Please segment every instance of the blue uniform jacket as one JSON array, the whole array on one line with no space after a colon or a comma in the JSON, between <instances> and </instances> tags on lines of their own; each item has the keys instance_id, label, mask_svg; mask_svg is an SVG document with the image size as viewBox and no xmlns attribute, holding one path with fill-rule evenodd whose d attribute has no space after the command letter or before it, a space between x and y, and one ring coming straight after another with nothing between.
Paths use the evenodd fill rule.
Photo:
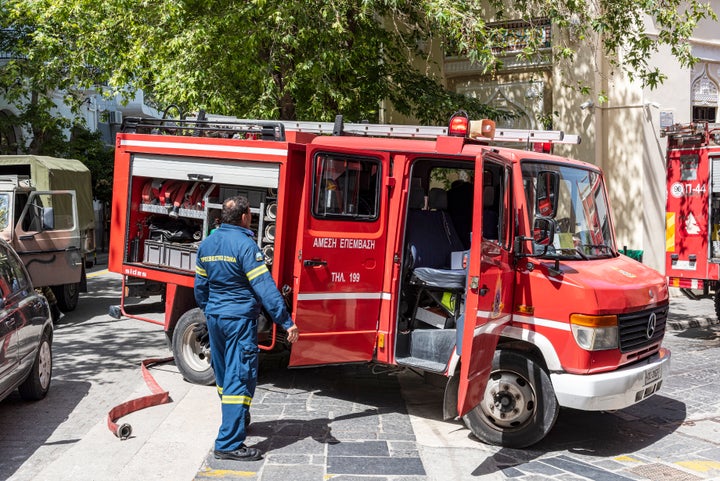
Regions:
<instances>
[{"instance_id":1,"label":"blue uniform jacket","mask_svg":"<svg viewBox=\"0 0 720 481\"><path fill-rule=\"evenodd\" d=\"M252 237L252 231L243 227L230 224L223 224L202 242L197 252L194 294L198 306L207 314L233 318L243 318L256 319L259 315L261 302L273 320L287 330L294 324L286 309L285 304L264 261L263 255Z\"/></svg>"}]
</instances>

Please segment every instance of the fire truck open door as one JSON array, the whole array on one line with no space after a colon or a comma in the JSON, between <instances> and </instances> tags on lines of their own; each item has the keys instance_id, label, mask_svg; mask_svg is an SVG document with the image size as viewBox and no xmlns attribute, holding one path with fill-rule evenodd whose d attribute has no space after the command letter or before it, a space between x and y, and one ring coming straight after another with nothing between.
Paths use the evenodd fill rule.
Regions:
<instances>
[{"instance_id":1,"label":"fire truck open door","mask_svg":"<svg viewBox=\"0 0 720 481\"><path fill-rule=\"evenodd\" d=\"M487 384L500 331L510 320L514 280L514 272L511 265L511 235L512 231L511 212L511 169L509 164L500 158L487 159L477 156L474 185L474 209L471 246L469 259L462 339L459 347L461 360L458 394L458 410L461 417L480 403ZM487 227L483 231L483 216L489 215L489 197L493 198L495 212L499 219L497 235L489 236ZM487 189L493 189L494 196L487 196ZM498 236L498 240L485 238Z\"/></svg>"},{"instance_id":2,"label":"fire truck open door","mask_svg":"<svg viewBox=\"0 0 720 481\"><path fill-rule=\"evenodd\" d=\"M356 150L316 146L308 149L308 163L310 171L306 177L299 230L299 250L294 272L295 300L293 315L301 333L299 341L292 346L290 366L332 364L372 360L378 328L387 239L387 191L382 180L388 175L389 155L381 152L360 152Z\"/></svg>"}]
</instances>

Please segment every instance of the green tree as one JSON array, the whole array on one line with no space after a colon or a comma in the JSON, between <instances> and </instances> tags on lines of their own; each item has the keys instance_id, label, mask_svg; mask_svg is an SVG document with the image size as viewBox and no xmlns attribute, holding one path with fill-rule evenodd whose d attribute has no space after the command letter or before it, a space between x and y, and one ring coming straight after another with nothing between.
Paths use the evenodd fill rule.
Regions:
<instances>
[{"instance_id":1,"label":"green tree","mask_svg":"<svg viewBox=\"0 0 720 481\"><path fill-rule=\"evenodd\" d=\"M709 6L697 0L555 0L520 0L512 2L465 0L307 0L303 1L247 0L6 0L0 7L0 22L6 29L4 45L18 55L0 71L0 86L12 101L26 100L30 91L40 99L58 87L69 93L65 101L75 106L82 101L82 89L103 88L110 93L143 89L159 106L178 104L185 112L202 108L214 113L253 117L308 120L331 120L338 112L353 120L378 120L380 102L388 99L397 110L424 123L445 123L452 112L462 106L473 116L496 117L502 114L473 99L446 91L431 61L436 47L449 53L465 55L491 73L501 65L492 48L505 45L509 37L502 29L488 24L488 20L548 18L565 33L566 42L557 42L552 53L557 60L574 61L577 49L587 43L602 51L614 66L649 86L657 85L665 76L647 61L648 54L666 44L684 67L696 63L687 42L699 20L716 17ZM529 28L522 56L540 56L541 36ZM643 30L645 16L653 16L660 35L652 39Z\"/></svg>"}]
</instances>

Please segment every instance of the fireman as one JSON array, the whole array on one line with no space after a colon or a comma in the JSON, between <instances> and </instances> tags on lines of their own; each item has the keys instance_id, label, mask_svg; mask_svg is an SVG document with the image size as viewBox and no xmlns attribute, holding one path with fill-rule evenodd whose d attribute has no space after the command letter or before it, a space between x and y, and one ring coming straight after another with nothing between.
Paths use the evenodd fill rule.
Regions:
<instances>
[{"instance_id":1,"label":"fireman","mask_svg":"<svg viewBox=\"0 0 720 481\"><path fill-rule=\"evenodd\" d=\"M298 330L287 312L284 301L273 280L250 230L251 214L247 198L239 196L227 199L223 204L220 227L202 242L197 253L195 284L195 297L198 305L205 312L211 351L211 360L215 374L218 393L221 399L222 421L214 448L214 456L219 459L244 460L260 460L263 453L258 449L245 446L246 432L246 416L253 397L257 381L258 356L257 337L257 322L261 303L275 322L284 328L291 343L298 339Z\"/></svg>"}]
</instances>

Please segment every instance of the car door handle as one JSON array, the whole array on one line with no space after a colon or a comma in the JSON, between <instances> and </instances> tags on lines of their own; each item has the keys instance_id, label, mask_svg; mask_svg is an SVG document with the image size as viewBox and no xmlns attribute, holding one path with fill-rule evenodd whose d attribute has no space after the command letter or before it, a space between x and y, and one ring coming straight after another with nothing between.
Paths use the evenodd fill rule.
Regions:
<instances>
[{"instance_id":1,"label":"car door handle","mask_svg":"<svg viewBox=\"0 0 720 481\"><path fill-rule=\"evenodd\" d=\"M489 289L487 286L483 286L479 291L480 296L484 296L488 293Z\"/></svg>"},{"instance_id":2,"label":"car door handle","mask_svg":"<svg viewBox=\"0 0 720 481\"><path fill-rule=\"evenodd\" d=\"M307 260L303 261L304 266L309 267L327 266L327 261L319 259L311 259Z\"/></svg>"}]
</instances>

